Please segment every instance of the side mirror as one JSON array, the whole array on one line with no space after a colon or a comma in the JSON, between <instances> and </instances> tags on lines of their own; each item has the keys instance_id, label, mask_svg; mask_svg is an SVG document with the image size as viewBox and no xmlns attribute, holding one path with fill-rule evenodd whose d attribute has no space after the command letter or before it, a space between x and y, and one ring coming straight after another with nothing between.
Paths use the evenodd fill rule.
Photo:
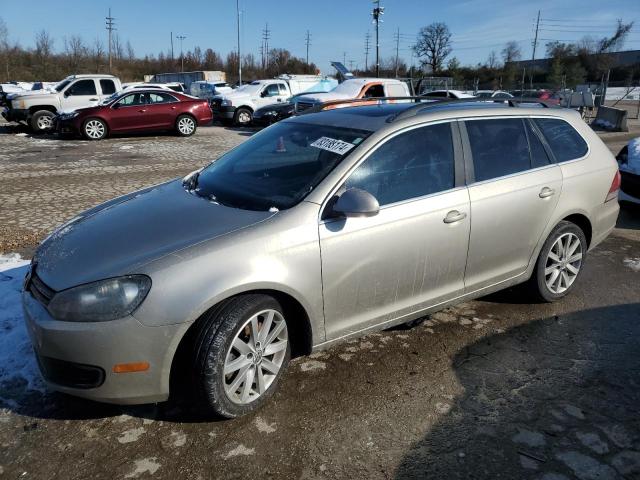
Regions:
<instances>
[{"instance_id":1,"label":"side mirror","mask_svg":"<svg viewBox=\"0 0 640 480\"><path fill-rule=\"evenodd\" d=\"M360 189L354 188L350 188L341 194L333 206L332 211L333 213L347 217L368 217L377 215L380 208L377 199L370 193Z\"/></svg>"},{"instance_id":2,"label":"side mirror","mask_svg":"<svg viewBox=\"0 0 640 480\"><path fill-rule=\"evenodd\" d=\"M64 97L66 98L70 96L72 92L71 93L71 89L69 89L64 92Z\"/></svg>"},{"instance_id":3,"label":"side mirror","mask_svg":"<svg viewBox=\"0 0 640 480\"><path fill-rule=\"evenodd\" d=\"M117 109L120 108L120 102L115 102L117 103L114 103L112 107L113 109Z\"/></svg>"},{"instance_id":4,"label":"side mirror","mask_svg":"<svg viewBox=\"0 0 640 480\"><path fill-rule=\"evenodd\" d=\"M266 89L261 92L261 97L264 98L269 96L268 89L267 91Z\"/></svg>"}]
</instances>

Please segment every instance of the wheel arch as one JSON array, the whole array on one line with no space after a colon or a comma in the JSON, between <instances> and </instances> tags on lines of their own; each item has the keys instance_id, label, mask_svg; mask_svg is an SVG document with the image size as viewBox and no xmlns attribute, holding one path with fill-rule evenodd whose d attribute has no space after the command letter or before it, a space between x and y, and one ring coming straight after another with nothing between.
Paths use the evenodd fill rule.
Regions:
<instances>
[{"instance_id":1,"label":"wheel arch","mask_svg":"<svg viewBox=\"0 0 640 480\"><path fill-rule=\"evenodd\" d=\"M37 105L35 106L29 107L28 112L32 115L38 111L44 110L49 111L55 114L57 111L56 107L52 105Z\"/></svg>"},{"instance_id":2,"label":"wheel arch","mask_svg":"<svg viewBox=\"0 0 640 480\"><path fill-rule=\"evenodd\" d=\"M565 217L560 221L568 221L575 224L582 230L585 235L587 242L587 249L591 246L593 231L592 223L586 215L582 213L573 213Z\"/></svg>"}]
</instances>

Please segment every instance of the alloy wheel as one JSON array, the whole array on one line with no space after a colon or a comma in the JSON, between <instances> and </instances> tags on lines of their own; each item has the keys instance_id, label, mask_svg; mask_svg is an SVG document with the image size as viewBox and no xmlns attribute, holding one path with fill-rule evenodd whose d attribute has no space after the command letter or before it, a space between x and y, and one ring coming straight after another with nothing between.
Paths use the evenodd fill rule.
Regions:
<instances>
[{"instance_id":1,"label":"alloy wheel","mask_svg":"<svg viewBox=\"0 0 640 480\"><path fill-rule=\"evenodd\" d=\"M47 130L52 128L53 124L52 117L47 115L41 115L37 120L37 125L39 130Z\"/></svg>"},{"instance_id":2,"label":"alloy wheel","mask_svg":"<svg viewBox=\"0 0 640 480\"><path fill-rule=\"evenodd\" d=\"M105 133L105 127L103 123L98 120L91 120L86 123L85 127L85 131L88 137L95 139L99 139L103 137Z\"/></svg>"},{"instance_id":3,"label":"alloy wheel","mask_svg":"<svg viewBox=\"0 0 640 480\"><path fill-rule=\"evenodd\" d=\"M235 336L225 358L223 374L225 394L233 403L245 405L254 401L266 392L276 378L281 368L287 352L288 332L285 320L281 313L276 310L270 309L257 313L244 323Z\"/></svg>"},{"instance_id":4,"label":"alloy wheel","mask_svg":"<svg viewBox=\"0 0 640 480\"><path fill-rule=\"evenodd\" d=\"M583 254L581 241L574 233L565 233L557 238L548 253L545 268L545 280L547 287L552 293L561 294L571 287L577 277L581 267Z\"/></svg>"},{"instance_id":5,"label":"alloy wheel","mask_svg":"<svg viewBox=\"0 0 640 480\"><path fill-rule=\"evenodd\" d=\"M251 116L248 112L244 111L243 111L239 113L238 118L238 122L241 124L246 124L250 122L251 120Z\"/></svg>"},{"instance_id":6,"label":"alloy wheel","mask_svg":"<svg viewBox=\"0 0 640 480\"><path fill-rule=\"evenodd\" d=\"M188 117L182 117L178 122L178 128L180 132L184 135L189 135L193 132L195 128L195 125L194 120Z\"/></svg>"}]
</instances>

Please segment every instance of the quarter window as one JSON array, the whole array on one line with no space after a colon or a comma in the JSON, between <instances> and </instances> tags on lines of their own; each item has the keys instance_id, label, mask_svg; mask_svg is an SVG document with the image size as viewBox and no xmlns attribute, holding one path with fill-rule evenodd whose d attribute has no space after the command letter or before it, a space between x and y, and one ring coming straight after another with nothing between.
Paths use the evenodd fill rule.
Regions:
<instances>
[{"instance_id":1,"label":"quarter window","mask_svg":"<svg viewBox=\"0 0 640 480\"><path fill-rule=\"evenodd\" d=\"M115 84L112 80L108 80L104 79L100 81L100 85L102 92L103 95L110 95L116 92Z\"/></svg>"},{"instance_id":2,"label":"quarter window","mask_svg":"<svg viewBox=\"0 0 640 480\"><path fill-rule=\"evenodd\" d=\"M531 167L534 168L542 167L550 164L551 161L540 139L529 121L525 121L531 154Z\"/></svg>"},{"instance_id":3,"label":"quarter window","mask_svg":"<svg viewBox=\"0 0 640 480\"><path fill-rule=\"evenodd\" d=\"M585 141L571 125L565 121L560 119L546 118L547 119L538 118L533 120L541 130L558 162L572 160L583 157L588 152L588 147Z\"/></svg>"},{"instance_id":4,"label":"quarter window","mask_svg":"<svg viewBox=\"0 0 640 480\"><path fill-rule=\"evenodd\" d=\"M513 119L500 119L474 120L465 122L469 138L473 159L476 181L482 181L528 170L531 164L527 138L522 119L517 118Z\"/></svg>"},{"instance_id":5,"label":"quarter window","mask_svg":"<svg viewBox=\"0 0 640 480\"><path fill-rule=\"evenodd\" d=\"M450 123L444 123L414 129L396 136L384 143L355 170L345 184L345 188L358 188L366 191L375 196L381 206L447 190L454 187L454 151Z\"/></svg>"},{"instance_id":6,"label":"quarter window","mask_svg":"<svg viewBox=\"0 0 640 480\"><path fill-rule=\"evenodd\" d=\"M68 90L69 95L75 96L90 95L96 95L96 88L95 84L93 80L79 80L72 85Z\"/></svg>"}]
</instances>

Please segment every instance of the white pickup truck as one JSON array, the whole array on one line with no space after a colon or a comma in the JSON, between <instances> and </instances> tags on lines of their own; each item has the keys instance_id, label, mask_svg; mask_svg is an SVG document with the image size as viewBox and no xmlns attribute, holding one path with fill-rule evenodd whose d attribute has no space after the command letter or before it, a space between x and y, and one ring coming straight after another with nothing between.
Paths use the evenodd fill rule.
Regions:
<instances>
[{"instance_id":1,"label":"white pickup truck","mask_svg":"<svg viewBox=\"0 0 640 480\"><path fill-rule=\"evenodd\" d=\"M1 114L7 121L22 122L30 126L35 133L41 133L50 129L55 115L60 112L98 104L100 101L123 89L120 80L113 75L88 74L70 76L59 83L51 90L42 90L35 92L28 92L13 94L7 97L7 104Z\"/></svg>"},{"instance_id":2,"label":"white pickup truck","mask_svg":"<svg viewBox=\"0 0 640 480\"><path fill-rule=\"evenodd\" d=\"M219 119L226 123L232 121L237 126L245 126L251 123L254 111L268 105L285 102L292 96L305 91L327 91L337 85L336 80L318 75L282 75L274 79L259 80L243 85L228 93L213 97L211 101L211 106L215 119Z\"/></svg>"}]
</instances>

